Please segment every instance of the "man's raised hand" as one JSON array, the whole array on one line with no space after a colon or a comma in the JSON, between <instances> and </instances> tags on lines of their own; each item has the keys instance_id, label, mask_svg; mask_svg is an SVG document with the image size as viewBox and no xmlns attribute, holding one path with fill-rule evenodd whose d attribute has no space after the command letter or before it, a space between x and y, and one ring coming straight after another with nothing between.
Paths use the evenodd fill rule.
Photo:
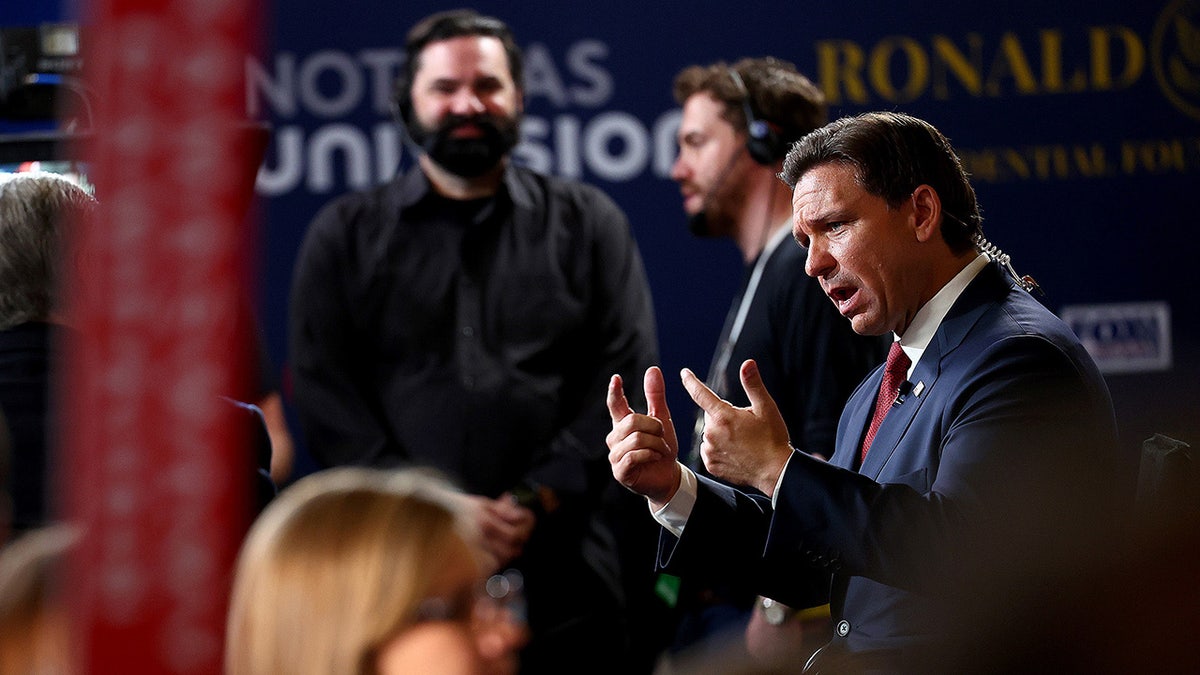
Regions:
<instances>
[{"instance_id":1,"label":"man's raised hand","mask_svg":"<svg viewBox=\"0 0 1200 675\"><path fill-rule=\"evenodd\" d=\"M609 383L607 403L614 427L606 439L614 478L628 489L647 498L656 510L663 507L677 491L681 478L681 468L677 462L678 444L675 430L666 401L663 375L659 367L651 367L645 372L644 389L648 405L648 414L638 414L632 410L624 393L622 378L614 374Z\"/></svg>"},{"instance_id":2,"label":"man's raised hand","mask_svg":"<svg viewBox=\"0 0 1200 675\"><path fill-rule=\"evenodd\" d=\"M755 362L747 359L739 373L751 406L739 409L717 396L687 368L681 374L684 385L694 402L704 411L705 421L701 454L706 468L712 475L734 484L755 487L770 497L792 452L786 425L775 403L765 389Z\"/></svg>"}]
</instances>

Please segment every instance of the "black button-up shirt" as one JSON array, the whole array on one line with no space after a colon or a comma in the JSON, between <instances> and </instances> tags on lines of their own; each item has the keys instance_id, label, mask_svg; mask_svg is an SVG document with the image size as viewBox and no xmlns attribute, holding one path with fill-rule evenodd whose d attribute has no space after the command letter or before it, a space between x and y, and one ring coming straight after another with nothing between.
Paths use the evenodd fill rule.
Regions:
<instances>
[{"instance_id":1,"label":"black button-up shirt","mask_svg":"<svg viewBox=\"0 0 1200 675\"><path fill-rule=\"evenodd\" d=\"M373 190L340 197L322 210L311 225L300 252L292 290L290 344L296 402L312 454L325 465L359 464L381 466L415 463L436 466L461 481L468 491L493 497L522 483L537 483L568 493L586 491L608 478L604 438L611 425L604 403L607 378L614 372L635 383L657 356L653 311L642 262L624 215L606 195L591 187L513 167L494 198L459 203L436 194L419 168Z\"/></svg>"}]
</instances>

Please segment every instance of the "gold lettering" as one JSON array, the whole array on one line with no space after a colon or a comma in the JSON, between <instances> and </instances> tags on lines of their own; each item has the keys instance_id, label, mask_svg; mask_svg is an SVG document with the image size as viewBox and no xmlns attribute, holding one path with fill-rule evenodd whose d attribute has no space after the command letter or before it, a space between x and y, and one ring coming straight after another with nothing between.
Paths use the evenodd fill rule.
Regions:
<instances>
[{"instance_id":1,"label":"gold lettering","mask_svg":"<svg viewBox=\"0 0 1200 675\"><path fill-rule=\"evenodd\" d=\"M998 52L990 70L985 86L985 91L992 96L998 96L1002 94L1001 81L1011 76L1017 92L1021 94L1032 94L1037 93L1038 85L1029 61L1019 40L1014 33L1005 33L1001 39Z\"/></svg>"},{"instance_id":2,"label":"gold lettering","mask_svg":"<svg viewBox=\"0 0 1200 675\"><path fill-rule=\"evenodd\" d=\"M1021 153L1014 149L1010 148L1006 148L1002 150L1002 157L1006 166L1020 179L1028 179L1031 174L1029 165Z\"/></svg>"},{"instance_id":3,"label":"gold lettering","mask_svg":"<svg viewBox=\"0 0 1200 675\"><path fill-rule=\"evenodd\" d=\"M1121 148L1121 169L1126 174L1130 174L1136 169L1137 159L1137 152L1135 143L1128 141L1122 143Z\"/></svg>"},{"instance_id":4,"label":"gold lettering","mask_svg":"<svg viewBox=\"0 0 1200 675\"><path fill-rule=\"evenodd\" d=\"M929 79L929 60L923 49L915 40L905 37L889 37L881 41L871 52L869 71L870 80L876 92L886 100L893 102L908 102L914 100L927 88ZM904 54L907 78L899 92L892 83L892 56L899 51Z\"/></svg>"},{"instance_id":5,"label":"gold lettering","mask_svg":"<svg viewBox=\"0 0 1200 675\"><path fill-rule=\"evenodd\" d=\"M1098 143L1094 143L1089 146L1078 146L1074 149L1075 163L1081 175L1085 177L1100 177L1108 174L1107 154L1104 146Z\"/></svg>"},{"instance_id":6,"label":"gold lettering","mask_svg":"<svg viewBox=\"0 0 1200 675\"><path fill-rule=\"evenodd\" d=\"M1009 31L994 39L974 31L956 39L944 34L933 34L926 43L905 35L888 36L871 46L848 40L825 40L816 42L817 71L819 82L829 104L868 104L880 98L893 103L911 102L927 95L941 101L960 95L995 98L1018 95L1057 94L1124 89L1133 86L1144 74L1148 66L1147 49L1141 37L1127 26L1114 25L1077 28L1078 33L1066 33L1057 27L1038 30L1036 39Z\"/></svg>"},{"instance_id":7,"label":"gold lettering","mask_svg":"<svg viewBox=\"0 0 1200 675\"><path fill-rule=\"evenodd\" d=\"M845 89L846 101L858 104L865 104L870 101L868 91L862 77L862 72L865 62L865 53L856 43L846 40L825 40L816 43L819 80L828 105L837 105L843 102L842 89Z\"/></svg>"},{"instance_id":8,"label":"gold lettering","mask_svg":"<svg viewBox=\"0 0 1200 675\"><path fill-rule=\"evenodd\" d=\"M1062 145L1036 146L1030 149L1037 177L1044 180L1053 178L1066 179L1077 177L1100 177L1107 173L1107 159L1105 148L1098 142L1088 146L1066 146Z\"/></svg>"},{"instance_id":9,"label":"gold lettering","mask_svg":"<svg viewBox=\"0 0 1200 675\"><path fill-rule=\"evenodd\" d=\"M988 148L980 151L964 151L959 153L966 173L975 181L990 182L998 182L1000 178L1000 172L996 153Z\"/></svg>"},{"instance_id":10,"label":"gold lettering","mask_svg":"<svg viewBox=\"0 0 1200 675\"><path fill-rule=\"evenodd\" d=\"M982 93L982 36L976 33L967 33L967 44L970 54L970 59L946 36L936 35L932 38L933 70L933 96L940 100L950 99L949 89L946 76L949 72L972 96L979 97Z\"/></svg>"},{"instance_id":11,"label":"gold lettering","mask_svg":"<svg viewBox=\"0 0 1200 675\"><path fill-rule=\"evenodd\" d=\"M1060 146L1035 146L1028 151L1032 158L1034 167L1034 175L1041 180L1046 180L1050 178L1068 178L1068 169L1065 149Z\"/></svg>"},{"instance_id":12,"label":"gold lettering","mask_svg":"<svg viewBox=\"0 0 1200 675\"><path fill-rule=\"evenodd\" d=\"M1145 48L1139 36L1127 27L1120 26L1094 27L1089 30L1089 40L1091 52L1092 86L1094 91L1103 91L1127 88L1138 80L1144 71L1146 60ZM1110 49L1114 38L1124 45L1124 67L1118 76L1114 78L1113 67L1113 55Z\"/></svg>"},{"instance_id":13,"label":"gold lettering","mask_svg":"<svg viewBox=\"0 0 1200 675\"><path fill-rule=\"evenodd\" d=\"M1186 171L1186 165L1184 157L1184 148L1182 143L1178 140L1174 140L1169 142L1164 142L1160 144L1160 155L1163 159L1163 165L1177 171L1182 172Z\"/></svg>"},{"instance_id":14,"label":"gold lettering","mask_svg":"<svg viewBox=\"0 0 1200 675\"><path fill-rule=\"evenodd\" d=\"M1087 85L1087 75L1083 68L1077 68L1068 81L1064 82L1062 43L1063 36L1060 30L1045 30L1041 32L1042 54L1042 84L1045 91L1049 93L1079 92L1085 90Z\"/></svg>"},{"instance_id":15,"label":"gold lettering","mask_svg":"<svg viewBox=\"0 0 1200 675\"><path fill-rule=\"evenodd\" d=\"M1183 142L1178 139L1170 140L1138 142L1134 141L1125 141L1121 147L1121 168L1124 173L1130 174L1143 170L1150 173L1165 173L1173 171L1182 172L1186 171L1186 165Z\"/></svg>"},{"instance_id":16,"label":"gold lettering","mask_svg":"<svg viewBox=\"0 0 1200 675\"><path fill-rule=\"evenodd\" d=\"M1008 181L1031 180L1045 181L1054 179L1095 178L1110 175L1107 149L1102 143L1097 142L1087 145L1041 145L960 150L959 155L965 169L973 180L996 183ZM1141 162L1138 149L1127 143L1128 147L1122 151L1123 162Z\"/></svg>"},{"instance_id":17,"label":"gold lettering","mask_svg":"<svg viewBox=\"0 0 1200 675\"><path fill-rule=\"evenodd\" d=\"M1062 179L1070 178L1072 174L1070 162L1070 154L1067 148L1062 146L1056 146L1053 148L1054 166L1055 170L1052 176Z\"/></svg>"}]
</instances>

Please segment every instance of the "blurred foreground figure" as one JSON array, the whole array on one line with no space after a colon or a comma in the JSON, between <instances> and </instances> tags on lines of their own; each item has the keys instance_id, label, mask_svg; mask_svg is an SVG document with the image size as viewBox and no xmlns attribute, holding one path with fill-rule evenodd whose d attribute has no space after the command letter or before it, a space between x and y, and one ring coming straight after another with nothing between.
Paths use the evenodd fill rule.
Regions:
<instances>
[{"instance_id":1,"label":"blurred foreground figure","mask_svg":"<svg viewBox=\"0 0 1200 675\"><path fill-rule=\"evenodd\" d=\"M12 498L11 522L14 534L43 525L52 519L50 498L46 489L51 478L46 435L54 430L51 395L53 354L63 329L59 296L60 269L68 257L62 239L66 227L94 208L95 201L85 190L64 177L49 173L0 174L0 413L8 427L11 454L6 487Z\"/></svg>"},{"instance_id":2,"label":"blurred foreground figure","mask_svg":"<svg viewBox=\"0 0 1200 675\"><path fill-rule=\"evenodd\" d=\"M79 535L67 526L57 525L27 533L0 552L0 675L66 675L72 672L69 663L71 656L67 612L59 588L59 576L68 551Z\"/></svg>"},{"instance_id":3,"label":"blurred foreground figure","mask_svg":"<svg viewBox=\"0 0 1200 675\"><path fill-rule=\"evenodd\" d=\"M428 472L341 468L311 474L283 492L265 510L250 531L238 561L228 622L226 672L230 675L424 674L435 675L509 675L517 670L517 652L527 637L515 589L502 577L484 578L486 561L474 524L466 515L467 498Z\"/></svg>"}]
</instances>

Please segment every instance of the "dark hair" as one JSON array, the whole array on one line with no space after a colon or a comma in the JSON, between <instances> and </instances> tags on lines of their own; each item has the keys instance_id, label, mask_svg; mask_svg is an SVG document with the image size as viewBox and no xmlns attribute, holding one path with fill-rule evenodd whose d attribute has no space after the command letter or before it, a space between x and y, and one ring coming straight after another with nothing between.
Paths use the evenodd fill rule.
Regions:
<instances>
[{"instance_id":1,"label":"dark hair","mask_svg":"<svg viewBox=\"0 0 1200 675\"><path fill-rule=\"evenodd\" d=\"M809 134L794 144L786 156L780 178L793 189L807 171L819 165L836 162L852 166L858 183L869 193L882 198L895 208L921 184L930 185L941 199L943 215L942 234L950 248L961 253L974 245L974 235L982 236L982 219L974 191L962 166L949 141L932 125L920 119L900 113L872 112L837 120Z\"/></svg>"},{"instance_id":2,"label":"dark hair","mask_svg":"<svg viewBox=\"0 0 1200 675\"><path fill-rule=\"evenodd\" d=\"M751 110L772 126L780 141L780 157L789 145L827 121L827 111L823 94L814 84L798 71L792 63L772 57L742 59L730 66L721 61L708 66L692 65L681 71L675 78L673 90L676 101L681 104L696 93L706 93L724 104L723 118L738 130L747 129L745 106L747 93ZM746 88L739 87L730 74L731 69L737 72Z\"/></svg>"},{"instance_id":3,"label":"dark hair","mask_svg":"<svg viewBox=\"0 0 1200 675\"><path fill-rule=\"evenodd\" d=\"M411 105L411 88L416 72L420 69L420 53L430 44L458 37L471 36L493 37L500 41L505 51L511 76L518 89L523 89L523 56L509 27L501 20L467 9L458 9L436 13L421 20L412 27L406 36L405 45L406 57L396 84L394 98L400 118L407 123L409 109Z\"/></svg>"}]
</instances>

